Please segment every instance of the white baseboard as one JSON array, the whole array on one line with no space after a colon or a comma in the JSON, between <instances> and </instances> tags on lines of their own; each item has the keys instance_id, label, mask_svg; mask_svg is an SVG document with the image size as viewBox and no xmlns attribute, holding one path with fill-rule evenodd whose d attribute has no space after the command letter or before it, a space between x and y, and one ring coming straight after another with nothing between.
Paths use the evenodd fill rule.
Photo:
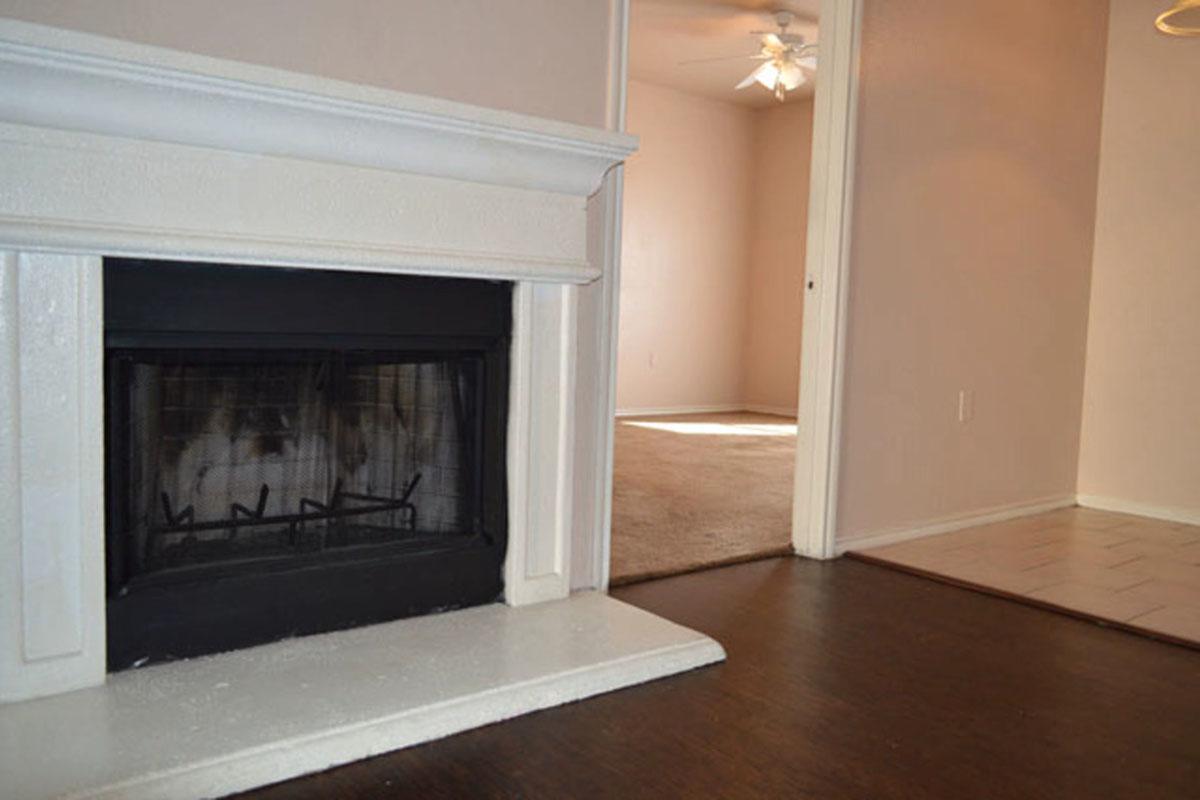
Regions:
<instances>
[{"instance_id":1,"label":"white baseboard","mask_svg":"<svg viewBox=\"0 0 1200 800\"><path fill-rule=\"evenodd\" d=\"M1157 506L1124 499L1084 494L1079 494L1076 499L1078 505L1093 509L1134 515L1172 522L1194 525L1200 525L1200 509L1186 509Z\"/></svg>"},{"instance_id":2,"label":"white baseboard","mask_svg":"<svg viewBox=\"0 0 1200 800\"><path fill-rule=\"evenodd\" d=\"M795 407L764 405L760 404L747 404L742 407L747 411L764 414L786 417L795 419L799 410Z\"/></svg>"},{"instance_id":3,"label":"white baseboard","mask_svg":"<svg viewBox=\"0 0 1200 800\"><path fill-rule=\"evenodd\" d=\"M614 414L618 417L645 416L658 416L705 413L724 413L746 411L750 412L795 418L797 414L797 409L779 406L734 403L736 404L723 404L659 407L639 408L618 408Z\"/></svg>"},{"instance_id":4,"label":"white baseboard","mask_svg":"<svg viewBox=\"0 0 1200 800\"><path fill-rule=\"evenodd\" d=\"M850 550L863 550L957 530L1046 512L1075 505L1077 500L1072 494L1056 497L991 507L963 514L959 514L925 522L919 525L895 529L839 540L835 544L836 555L840 555Z\"/></svg>"},{"instance_id":5,"label":"white baseboard","mask_svg":"<svg viewBox=\"0 0 1200 800\"><path fill-rule=\"evenodd\" d=\"M658 416L705 413L720 413L741 411L746 408L743 404L734 403L732 404L720 404L685 406L656 407L640 408L618 408L615 413L617 417L642 416Z\"/></svg>"}]
</instances>

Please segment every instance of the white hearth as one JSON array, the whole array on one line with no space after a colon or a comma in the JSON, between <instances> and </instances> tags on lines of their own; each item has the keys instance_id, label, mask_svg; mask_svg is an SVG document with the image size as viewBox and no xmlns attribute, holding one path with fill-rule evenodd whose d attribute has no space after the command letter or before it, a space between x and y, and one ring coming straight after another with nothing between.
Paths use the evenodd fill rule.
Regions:
<instances>
[{"instance_id":1,"label":"white hearth","mask_svg":"<svg viewBox=\"0 0 1200 800\"><path fill-rule=\"evenodd\" d=\"M718 643L599 594L570 594L576 288L601 274L589 260L587 198L636 144L629 136L0 20L0 350L0 775L23 796L193 796L229 793L722 659ZM515 282L508 444L509 542L505 565L506 604L318 636L105 676L105 629L101 284L106 255L499 279ZM51 738L59 755L49 759L39 744ZM226 735L232 722L246 722L238 736Z\"/></svg>"},{"instance_id":2,"label":"white hearth","mask_svg":"<svg viewBox=\"0 0 1200 800\"><path fill-rule=\"evenodd\" d=\"M723 657L713 640L600 594L591 592L519 609L496 605L301 639L117 674L105 686L7 706L0 710L0 774L4 775L5 795L27 800L40 797L171 798L215 797L326 768L710 663Z\"/></svg>"}]
</instances>

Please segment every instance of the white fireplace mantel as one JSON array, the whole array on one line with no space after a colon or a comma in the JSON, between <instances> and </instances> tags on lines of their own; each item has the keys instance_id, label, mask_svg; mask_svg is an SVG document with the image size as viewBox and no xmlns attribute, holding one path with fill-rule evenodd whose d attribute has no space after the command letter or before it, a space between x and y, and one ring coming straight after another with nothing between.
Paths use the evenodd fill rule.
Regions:
<instances>
[{"instance_id":1,"label":"white fireplace mantel","mask_svg":"<svg viewBox=\"0 0 1200 800\"><path fill-rule=\"evenodd\" d=\"M598 595L570 595L578 285L597 279L601 267L589 262L588 198L635 145L633 137L0 19L0 412L0 740L23 743L0 754L0 766L36 794L182 796L233 791L722 659L724 651L710 639ZM162 666L107 677L104 668L102 283L106 255L500 279L515 282L508 439L509 544L505 566L506 608L458 612ZM385 703L365 694L356 706L321 697L323 713L295 719L285 736L269 717L247 737L191 762L169 716L213 691L198 681L227 675L240 705L266 699L250 677L272 669L280 651L320 664L332 649L356 676L375 668L388 687ZM109 743L129 720L151 732L161 759L93 748L62 774L34 756L21 731L36 730ZM493 633L508 662L497 674L446 667L475 656L470 622ZM269 682L279 697L304 695L309 673L281 669ZM239 711L218 698L197 731ZM419 640L437 649L410 663L394 655ZM170 687L160 703L147 703L146 687ZM519 607L556 608L530 617Z\"/></svg>"},{"instance_id":2,"label":"white fireplace mantel","mask_svg":"<svg viewBox=\"0 0 1200 800\"><path fill-rule=\"evenodd\" d=\"M0 239L9 244L65 252L228 259L251 262L586 283L600 274L587 258L585 204L607 170L633 152L637 141L628 135L7 20L0 20L0 163L6 190L0 193Z\"/></svg>"}]
</instances>

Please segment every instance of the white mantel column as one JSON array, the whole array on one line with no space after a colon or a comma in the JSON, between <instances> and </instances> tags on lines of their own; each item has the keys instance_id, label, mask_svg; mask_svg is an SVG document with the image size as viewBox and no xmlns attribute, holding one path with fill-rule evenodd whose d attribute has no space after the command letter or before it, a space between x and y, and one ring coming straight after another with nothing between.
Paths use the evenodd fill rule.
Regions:
<instances>
[{"instance_id":1,"label":"white mantel column","mask_svg":"<svg viewBox=\"0 0 1200 800\"><path fill-rule=\"evenodd\" d=\"M19 700L105 682L105 642L102 366L103 362L101 262L100 258L37 253L0 252L0 702Z\"/></svg>"},{"instance_id":2,"label":"white mantel column","mask_svg":"<svg viewBox=\"0 0 1200 800\"><path fill-rule=\"evenodd\" d=\"M577 288L571 285L519 282L514 290L514 325L510 367L511 379L508 440L509 526L505 573L505 601L515 606L567 597L570 591L570 544L571 540L575 401L575 353Z\"/></svg>"}]
</instances>

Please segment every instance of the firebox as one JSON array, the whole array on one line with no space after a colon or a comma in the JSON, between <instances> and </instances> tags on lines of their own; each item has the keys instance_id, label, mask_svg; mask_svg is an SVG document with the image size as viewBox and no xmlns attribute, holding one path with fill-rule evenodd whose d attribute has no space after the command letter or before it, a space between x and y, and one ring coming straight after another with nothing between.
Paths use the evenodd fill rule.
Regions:
<instances>
[{"instance_id":1,"label":"firebox","mask_svg":"<svg viewBox=\"0 0 1200 800\"><path fill-rule=\"evenodd\" d=\"M108 665L111 670L500 600L506 536L505 447L512 287L505 282L107 258L104 264Z\"/></svg>"}]
</instances>

